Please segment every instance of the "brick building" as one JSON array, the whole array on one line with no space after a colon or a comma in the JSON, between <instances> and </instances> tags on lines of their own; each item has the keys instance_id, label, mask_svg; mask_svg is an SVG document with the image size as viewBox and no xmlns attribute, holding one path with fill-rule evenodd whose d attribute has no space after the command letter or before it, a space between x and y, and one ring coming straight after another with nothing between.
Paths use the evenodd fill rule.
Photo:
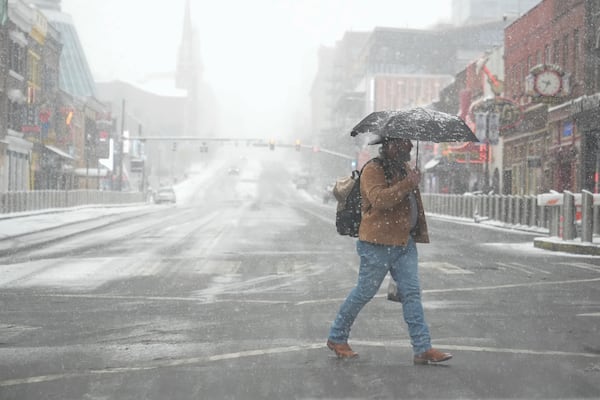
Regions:
<instances>
[{"instance_id":1,"label":"brick building","mask_svg":"<svg viewBox=\"0 0 600 400\"><path fill-rule=\"evenodd\" d=\"M0 28L3 46L0 50L0 69L3 73L1 82L2 88L0 92L0 111L2 118L0 137L0 191L30 190L30 166L33 144L25 138L21 129L27 112L28 90L27 76L28 38L31 27L30 9L21 1L9 1L7 13Z\"/></svg>"},{"instance_id":2,"label":"brick building","mask_svg":"<svg viewBox=\"0 0 600 400\"><path fill-rule=\"evenodd\" d=\"M502 44L505 22L500 18L496 21L470 26L440 26L430 30L425 30L379 27L370 32L347 32L329 54L322 49L317 74L311 92L311 100L313 111L314 140L324 146L331 144L331 148L348 155L357 155L358 165L364 150L373 150L363 142L349 139L349 130L366 115L373 111L388 109L398 109L430 104L437 100L442 89L453 81L455 74L467 64L466 60L472 61L475 55L479 56L486 50ZM326 166L333 177L346 173L353 164L346 160L336 160ZM325 104L331 104L326 110L318 108ZM420 161L426 161L425 157L420 157Z\"/></svg>"},{"instance_id":3,"label":"brick building","mask_svg":"<svg viewBox=\"0 0 600 400\"><path fill-rule=\"evenodd\" d=\"M536 194L553 189L558 191L569 190L593 189L598 149L597 116L598 106L589 105L597 98L598 84L598 53L595 49L598 21L598 2L593 0L544 0L505 29L505 56L506 96L524 106L525 112L524 122L504 133L504 193L523 194ZM591 109L596 109L596 114L592 115Z\"/></svg>"}]
</instances>

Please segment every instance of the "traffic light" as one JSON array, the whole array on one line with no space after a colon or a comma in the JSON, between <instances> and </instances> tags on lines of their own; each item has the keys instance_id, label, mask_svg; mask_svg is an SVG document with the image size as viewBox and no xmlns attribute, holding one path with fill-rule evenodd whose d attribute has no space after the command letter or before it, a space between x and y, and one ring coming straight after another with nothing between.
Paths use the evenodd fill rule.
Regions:
<instances>
[{"instance_id":1,"label":"traffic light","mask_svg":"<svg viewBox=\"0 0 600 400\"><path fill-rule=\"evenodd\" d=\"M301 147L301 142L298 138L295 143L295 149L296 151L300 151Z\"/></svg>"},{"instance_id":2,"label":"traffic light","mask_svg":"<svg viewBox=\"0 0 600 400\"><path fill-rule=\"evenodd\" d=\"M275 148L275 142L272 138L269 143L269 148L272 152Z\"/></svg>"}]
</instances>

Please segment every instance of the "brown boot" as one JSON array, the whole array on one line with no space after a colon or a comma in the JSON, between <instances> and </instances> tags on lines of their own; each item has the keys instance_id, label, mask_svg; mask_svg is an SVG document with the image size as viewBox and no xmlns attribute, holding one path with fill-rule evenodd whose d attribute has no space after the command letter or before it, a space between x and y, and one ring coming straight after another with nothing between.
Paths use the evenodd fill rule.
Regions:
<instances>
[{"instance_id":1,"label":"brown boot","mask_svg":"<svg viewBox=\"0 0 600 400\"><path fill-rule=\"evenodd\" d=\"M452 355L448 353L445 353L433 348L432 348L420 354L414 356L414 364L419 365L425 365L431 363L437 363L441 362L446 361L452 358Z\"/></svg>"},{"instance_id":2,"label":"brown boot","mask_svg":"<svg viewBox=\"0 0 600 400\"><path fill-rule=\"evenodd\" d=\"M327 342L327 347L333 351L334 351L338 358L353 358L358 357L358 353L354 352L351 348L347 343L335 343L329 340Z\"/></svg>"}]
</instances>

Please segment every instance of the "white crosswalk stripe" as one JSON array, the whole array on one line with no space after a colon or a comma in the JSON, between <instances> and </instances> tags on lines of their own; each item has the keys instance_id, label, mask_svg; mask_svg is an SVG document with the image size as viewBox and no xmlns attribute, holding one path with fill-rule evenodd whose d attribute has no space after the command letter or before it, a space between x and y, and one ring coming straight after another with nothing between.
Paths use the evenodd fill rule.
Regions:
<instances>
[{"instance_id":1,"label":"white crosswalk stripe","mask_svg":"<svg viewBox=\"0 0 600 400\"><path fill-rule=\"evenodd\" d=\"M428 262L421 262L419 266L423 269L433 269L437 270L442 273L451 275L454 274L473 274L473 272L459 267L453 264L445 262L430 261Z\"/></svg>"}]
</instances>

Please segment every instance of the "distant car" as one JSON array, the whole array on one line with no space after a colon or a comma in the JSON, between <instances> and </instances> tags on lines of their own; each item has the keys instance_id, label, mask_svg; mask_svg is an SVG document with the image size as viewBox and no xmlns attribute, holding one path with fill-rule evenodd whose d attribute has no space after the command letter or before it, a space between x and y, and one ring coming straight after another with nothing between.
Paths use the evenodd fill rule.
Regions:
<instances>
[{"instance_id":1,"label":"distant car","mask_svg":"<svg viewBox=\"0 0 600 400\"><path fill-rule=\"evenodd\" d=\"M228 170L228 175L239 175L240 173L240 169L237 167L230 167Z\"/></svg>"},{"instance_id":2,"label":"distant car","mask_svg":"<svg viewBox=\"0 0 600 400\"><path fill-rule=\"evenodd\" d=\"M335 199L333 192L334 184L328 184L323 190L323 203L326 204L330 201L336 200Z\"/></svg>"},{"instance_id":3,"label":"distant car","mask_svg":"<svg viewBox=\"0 0 600 400\"><path fill-rule=\"evenodd\" d=\"M172 203L176 203L176 195L174 189L171 187L163 187L158 190L155 195L154 198L155 203L159 204L160 203L167 202Z\"/></svg>"}]
</instances>

